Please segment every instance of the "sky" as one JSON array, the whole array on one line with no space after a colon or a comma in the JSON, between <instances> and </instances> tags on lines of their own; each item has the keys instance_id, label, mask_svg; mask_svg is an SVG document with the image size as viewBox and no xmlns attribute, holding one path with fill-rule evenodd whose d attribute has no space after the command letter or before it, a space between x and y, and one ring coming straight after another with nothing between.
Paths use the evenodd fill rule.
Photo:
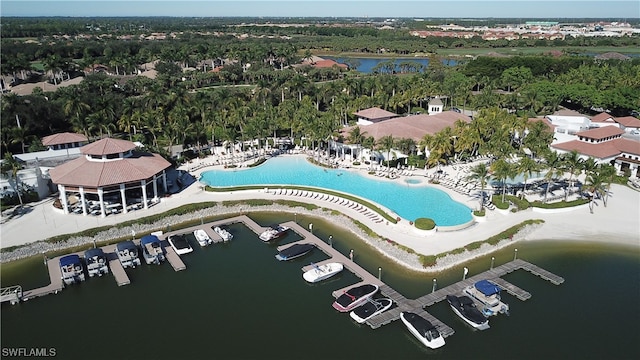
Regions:
<instances>
[{"instance_id":1,"label":"sky","mask_svg":"<svg viewBox=\"0 0 640 360\"><path fill-rule=\"evenodd\" d=\"M158 0L72 0L68 1L50 0L1 0L0 5L0 15L5 16L68 16L72 17L91 16L174 16L197 17L376 17L391 18L397 17L412 18L595 18L635 19L640 18L640 0L469 0L347 0L343 1L327 0L205 0L198 1Z\"/></svg>"}]
</instances>

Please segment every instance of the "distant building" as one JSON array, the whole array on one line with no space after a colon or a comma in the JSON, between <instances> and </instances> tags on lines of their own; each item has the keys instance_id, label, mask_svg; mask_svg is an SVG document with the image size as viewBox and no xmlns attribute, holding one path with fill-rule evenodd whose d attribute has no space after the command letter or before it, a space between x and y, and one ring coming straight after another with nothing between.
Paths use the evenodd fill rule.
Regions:
<instances>
[{"instance_id":1,"label":"distant building","mask_svg":"<svg viewBox=\"0 0 640 360\"><path fill-rule=\"evenodd\" d=\"M433 115L438 114L443 112L444 105L440 99L436 97L436 98L430 100L428 104L428 113L429 115Z\"/></svg>"},{"instance_id":2,"label":"distant building","mask_svg":"<svg viewBox=\"0 0 640 360\"><path fill-rule=\"evenodd\" d=\"M399 116L396 114L377 107L374 107L362 110L361 110L353 114L357 117L357 125L370 125L382 121L388 120Z\"/></svg>"}]
</instances>

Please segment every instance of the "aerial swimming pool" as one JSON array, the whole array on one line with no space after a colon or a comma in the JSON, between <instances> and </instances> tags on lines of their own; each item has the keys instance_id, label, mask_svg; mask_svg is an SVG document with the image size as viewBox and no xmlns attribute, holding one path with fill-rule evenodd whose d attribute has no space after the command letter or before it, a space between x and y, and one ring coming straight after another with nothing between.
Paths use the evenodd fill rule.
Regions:
<instances>
[{"instance_id":1,"label":"aerial swimming pool","mask_svg":"<svg viewBox=\"0 0 640 360\"><path fill-rule=\"evenodd\" d=\"M397 179L393 181L385 181L365 176L354 171L349 171L342 169L327 169L311 164L303 157L292 157L287 156L271 158L263 164L253 168L246 168L230 170L211 170L203 172L200 179L202 183L215 187L254 185L276 186L281 185L298 185L324 188L344 192L365 198L377 203L393 211L403 218L412 221L418 218L424 217L433 219L438 226L454 226L464 224L472 220L471 209L466 206L451 199L448 194L430 186L415 184L418 180L406 182L401 179Z\"/></svg>"}]
</instances>

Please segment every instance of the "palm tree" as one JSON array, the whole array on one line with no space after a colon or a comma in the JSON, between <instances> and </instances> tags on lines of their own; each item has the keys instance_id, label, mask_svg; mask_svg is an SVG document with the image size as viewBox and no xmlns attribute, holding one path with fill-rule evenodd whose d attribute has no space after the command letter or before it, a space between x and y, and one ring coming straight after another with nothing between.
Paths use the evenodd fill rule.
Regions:
<instances>
[{"instance_id":1,"label":"palm tree","mask_svg":"<svg viewBox=\"0 0 640 360\"><path fill-rule=\"evenodd\" d=\"M590 213L593 213L593 206L595 203L595 199L599 197L603 197L606 190L604 186L604 178L602 174L596 171L591 171L587 176L585 180L585 185L591 194L589 195L590 199L589 204Z\"/></svg>"},{"instance_id":2,"label":"palm tree","mask_svg":"<svg viewBox=\"0 0 640 360\"><path fill-rule=\"evenodd\" d=\"M551 150L547 150L544 155L545 163L544 167L546 167L547 171L545 175L546 184L546 188L544 197L543 202L546 203L549 191L551 181L555 178L562 176L564 172L561 167L561 158L556 152Z\"/></svg>"},{"instance_id":3,"label":"palm tree","mask_svg":"<svg viewBox=\"0 0 640 360\"><path fill-rule=\"evenodd\" d=\"M562 161L563 167L565 171L569 172L569 183L571 187L573 186L572 181L573 175L577 175L580 173L583 161L579 154L575 149L569 153L564 154L562 157ZM567 200L568 192L567 190L565 193L565 201Z\"/></svg>"},{"instance_id":4,"label":"palm tree","mask_svg":"<svg viewBox=\"0 0 640 360\"><path fill-rule=\"evenodd\" d=\"M502 183L502 197L501 201L503 202L505 201L506 185L506 180L513 177L517 174L514 165L501 158L491 164L491 170L493 173L493 177Z\"/></svg>"},{"instance_id":5,"label":"palm tree","mask_svg":"<svg viewBox=\"0 0 640 360\"><path fill-rule=\"evenodd\" d=\"M357 144L359 149L360 147L363 142L364 141L366 132L362 132L360 128L361 127L355 126L350 132L348 137L348 141L352 144ZM355 159L359 159L360 154L360 151L358 151L358 158Z\"/></svg>"},{"instance_id":6,"label":"palm tree","mask_svg":"<svg viewBox=\"0 0 640 360\"><path fill-rule=\"evenodd\" d=\"M395 142L393 138L390 134L379 139L377 143L380 149L386 150L388 155L387 158L387 168L391 167L390 166L390 154Z\"/></svg>"},{"instance_id":7,"label":"palm tree","mask_svg":"<svg viewBox=\"0 0 640 360\"><path fill-rule=\"evenodd\" d=\"M22 167L20 163L16 160L10 152L6 152L1 167L1 171L9 177L14 179L14 184L12 184L13 190L17 193L20 204L20 208L24 205L19 184L18 172ZM11 184L11 181L8 182Z\"/></svg>"},{"instance_id":8,"label":"palm tree","mask_svg":"<svg viewBox=\"0 0 640 360\"><path fill-rule=\"evenodd\" d=\"M480 211L484 203L484 198L485 192L484 190L487 184L489 177L489 170L486 165L486 163L479 163L479 164L471 168L471 172L467 177L468 180L474 180L479 182L481 187L480 206Z\"/></svg>"},{"instance_id":9,"label":"palm tree","mask_svg":"<svg viewBox=\"0 0 640 360\"><path fill-rule=\"evenodd\" d=\"M537 172L540 166L531 158L525 155L520 161L516 168L517 168L519 173L522 173L523 177L524 183L523 191L520 198L523 198L526 191L527 180L533 175L533 173Z\"/></svg>"},{"instance_id":10,"label":"palm tree","mask_svg":"<svg viewBox=\"0 0 640 360\"><path fill-rule=\"evenodd\" d=\"M610 191L611 184L616 175L616 170L614 166L609 164L600 164L598 168L598 172L602 175L603 180L606 184L606 186L603 199L603 203L606 208L607 202Z\"/></svg>"}]
</instances>

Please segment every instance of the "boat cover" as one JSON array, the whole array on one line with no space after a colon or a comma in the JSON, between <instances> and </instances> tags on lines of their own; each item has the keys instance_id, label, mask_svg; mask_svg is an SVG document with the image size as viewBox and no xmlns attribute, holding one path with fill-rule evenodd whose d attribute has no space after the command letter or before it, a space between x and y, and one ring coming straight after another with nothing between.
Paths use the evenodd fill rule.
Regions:
<instances>
[{"instance_id":1,"label":"boat cover","mask_svg":"<svg viewBox=\"0 0 640 360\"><path fill-rule=\"evenodd\" d=\"M474 284L475 288L486 296L489 296L500 293L500 288L496 285L487 280L480 280Z\"/></svg>"},{"instance_id":2,"label":"boat cover","mask_svg":"<svg viewBox=\"0 0 640 360\"><path fill-rule=\"evenodd\" d=\"M160 242L159 238L157 236L153 235L147 235L141 238L141 245L144 245L150 243L156 242Z\"/></svg>"},{"instance_id":3,"label":"boat cover","mask_svg":"<svg viewBox=\"0 0 640 360\"><path fill-rule=\"evenodd\" d=\"M80 257L76 254L71 254L60 258L60 267L65 266L79 264L80 262Z\"/></svg>"},{"instance_id":4,"label":"boat cover","mask_svg":"<svg viewBox=\"0 0 640 360\"><path fill-rule=\"evenodd\" d=\"M105 257L104 251L100 248L90 248L92 249L88 249L85 253L85 258L91 258L97 256L101 257Z\"/></svg>"},{"instance_id":5,"label":"boat cover","mask_svg":"<svg viewBox=\"0 0 640 360\"><path fill-rule=\"evenodd\" d=\"M116 247L118 251L121 251L127 249L136 249L136 246L134 242L129 240L130 241L125 241L117 244Z\"/></svg>"}]
</instances>

